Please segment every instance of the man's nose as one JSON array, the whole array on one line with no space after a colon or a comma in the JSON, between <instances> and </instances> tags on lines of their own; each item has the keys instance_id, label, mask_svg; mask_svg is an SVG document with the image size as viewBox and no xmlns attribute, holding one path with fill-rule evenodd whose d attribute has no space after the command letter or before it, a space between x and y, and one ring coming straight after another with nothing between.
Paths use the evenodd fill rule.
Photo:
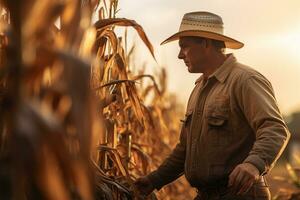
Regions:
<instances>
[{"instance_id":1,"label":"man's nose","mask_svg":"<svg viewBox=\"0 0 300 200\"><path fill-rule=\"evenodd\" d=\"M184 53L183 55L182 50L180 50L178 55L178 59L184 59Z\"/></svg>"}]
</instances>

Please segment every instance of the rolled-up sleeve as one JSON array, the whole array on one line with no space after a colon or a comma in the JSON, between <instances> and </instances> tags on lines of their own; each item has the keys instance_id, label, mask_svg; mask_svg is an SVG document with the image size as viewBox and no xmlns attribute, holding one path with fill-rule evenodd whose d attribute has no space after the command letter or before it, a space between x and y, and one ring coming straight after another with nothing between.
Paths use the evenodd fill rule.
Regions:
<instances>
[{"instance_id":1,"label":"rolled-up sleeve","mask_svg":"<svg viewBox=\"0 0 300 200\"><path fill-rule=\"evenodd\" d=\"M290 134L281 114L278 107L271 84L263 76L257 75L253 75L246 78L241 84L238 101L239 105L255 134L255 141L253 147L248 156L244 161L252 164L257 167L262 175L267 173L272 168L284 149L290 137Z\"/></svg>"}]
</instances>

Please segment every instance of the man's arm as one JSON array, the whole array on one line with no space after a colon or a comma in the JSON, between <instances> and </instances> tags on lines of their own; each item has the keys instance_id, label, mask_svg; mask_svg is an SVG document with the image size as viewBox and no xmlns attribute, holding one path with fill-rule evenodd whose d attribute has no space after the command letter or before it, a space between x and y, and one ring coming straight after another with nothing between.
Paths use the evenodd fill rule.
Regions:
<instances>
[{"instance_id":1,"label":"man's arm","mask_svg":"<svg viewBox=\"0 0 300 200\"><path fill-rule=\"evenodd\" d=\"M250 77L242 83L242 86L240 106L243 111L245 116L256 135L256 140L251 151L250 151L249 155L244 162L250 163L257 167L261 175L267 173L273 166L284 150L290 137L290 134L281 114L279 110L271 84L262 76L256 75Z\"/></svg>"},{"instance_id":2,"label":"man's arm","mask_svg":"<svg viewBox=\"0 0 300 200\"><path fill-rule=\"evenodd\" d=\"M151 182L154 188L159 189L165 185L175 180L183 174L184 168L186 150L186 146L187 128L186 122L184 122L182 126L180 136L180 140L172 152L164 161L158 168L158 169L150 173L147 177Z\"/></svg>"},{"instance_id":3,"label":"man's arm","mask_svg":"<svg viewBox=\"0 0 300 200\"><path fill-rule=\"evenodd\" d=\"M233 187L235 192L239 194L245 193L259 177L259 175L264 175L272 168L286 146L290 136L290 134L279 110L271 84L261 75L254 75L249 77L241 83L241 87L239 89L237 98L240 107L249 124L255 132L256 139L252 148L248 156L243 163L237 166L229 176L229 186Z\"/></svg>"}]
</instances>

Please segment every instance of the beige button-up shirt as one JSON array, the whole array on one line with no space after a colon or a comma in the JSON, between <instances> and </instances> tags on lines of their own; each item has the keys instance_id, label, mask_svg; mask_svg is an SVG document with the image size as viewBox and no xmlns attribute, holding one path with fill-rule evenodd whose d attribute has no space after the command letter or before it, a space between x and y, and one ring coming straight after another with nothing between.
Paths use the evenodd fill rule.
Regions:
<instances>
[{"instance_id":1,"label":"beige button-up shirt","mask_svg":"<svg viewBox=\"0 0 300 200\"><path fill-rule=\"evenodd\" d=\"M201 76L196 82L196 85L190 96L181 132L180 141L171 154L157 170L148 175L149 178L155 187L159 189L164 185L174 180L184 173L187 179L193 187L197 187L209 185L227 178L234 167L243 162L249 162L256 166L262 175L268 172L272 167L284 149L290 136L290 134L278 108L272 87L269 81L260 73L249 67L237 62L236 58L230 53L223 64L205 82Z\"/></svg>"}]
</instances>

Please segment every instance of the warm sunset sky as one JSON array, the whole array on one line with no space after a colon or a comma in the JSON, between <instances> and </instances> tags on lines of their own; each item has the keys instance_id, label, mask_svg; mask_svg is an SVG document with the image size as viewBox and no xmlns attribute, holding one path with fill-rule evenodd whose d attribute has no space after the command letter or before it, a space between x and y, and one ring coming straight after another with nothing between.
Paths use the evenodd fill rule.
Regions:
<instances>
[{"instance_id":1,"label":"warm sunset sky","mask_svg":"<svg viewBox=\"0 0 300 200\"><path fill-rule=\"evenodd\" d=\"M165 38L178 31L181 20L184 13L194 11L209 11L220 15L223 19L225 30L225 34L241 41L245 43L245 47L239 50L233 51L240 62L252 66L263 74L270 80L274 87L276 96L280 107L284 114L288 114L296 110L300 110L300 0L205 0L120 0L119 5L120 11L117 16L136 20L144 29L154 46L159 65L163 65L167 67L169 78L169 89L177 93L181 101L185 104L194 84L194 80L201 74L189 74L183 62L177 59L178 50L179 50L177 42L173 42L162 46L159 45ZM131 37L136 39L140 44L138 57L141 63L149 58L149 67L158 68L150 55L140 41L133 30L130 29Z\"/></svg>"}]
</instances>

